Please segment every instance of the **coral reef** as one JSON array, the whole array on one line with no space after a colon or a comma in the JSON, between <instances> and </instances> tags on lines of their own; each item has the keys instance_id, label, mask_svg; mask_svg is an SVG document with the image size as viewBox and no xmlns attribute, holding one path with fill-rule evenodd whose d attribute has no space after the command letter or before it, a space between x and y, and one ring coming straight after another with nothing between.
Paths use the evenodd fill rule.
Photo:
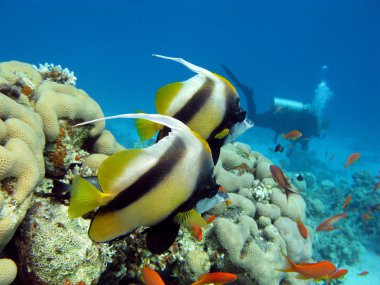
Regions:
<instances>
[{"instance_id":1,"label":"coral reef","mask_svg":"<svg viewBox=\"0 0 380 285\"><path fill-rule=\"evenodd\" d=\"M13 282L16 277L17 273L17 267L13 260L4 258L5 259L0 259L0 285L9 285Z\"/></svg>"},{"instance_id":2,"label":"coral reef","mask_svg":"<svg viewBox=\"0 0 380 285\"><path fill-rule=\"evenodd\" d=\"M108 261L112 255L112 251L105 243L100 247L89 239L87 233L90 222L90 220L78 219L71 220L68 216L67 211L67 206L56 203L51 203L50 199L40 198L36 198L20 229L20 234L16 240L16 244L19 250L19 255L21 263L20 270L21 278L24 284L63 284L68 281L72 284L82 281L85 284L91 284L96 283L106 266ZM53 237L50 233L54 233Z\"/></svg>"},{"instance_id":3,"label":"coral reef","mask_svg":"<svg viewBox=\"0 0 380 285\"><path fill-rule=\"evenodd\" d=\"M203 215L207 217L212 214L217 217L203 232L203 240L198 241L189 229L182 228L176 241L168 251L161 255L152 255L145 247L144 228L140 228L123 239L110 244L94 244L87 235L91 216L70 220L67 215L67 190L57 190L63 182L68 183L74 175L93 176L102 162L110 155L125 148L117 143L112 133L104 129L104 121L83 127L72 128L78 122L104 116L100 107L85 91L75 87L75 75L59 66L45 64L38 69L28 64L17 62L0 63L0 252L7 244L17 246L18 283L26 284L141 284L140 276L143 265L148 264L162 275L167 284L187 284L197 280L199 275L212 271L229 271L238 274L237 284L269 285L286 284L309 284L307 280L295 280L294 275L276 271L287 264L281 253L286 253L296 262L310 262L312 253L313 234L309 227L309 237L305 240L299 233L295 221L300 220L306 222L306 205L301 195L292 193L288 199L273 179L269 168L271 161L245 144L237 143L229 144L223 147L215 171L217 181L229 195L230 203L222 203ZM9 268L0 272L0 282L11 283L17 269L13 262L1 258L0 265ZM317 202L310 210L320 213ZM309 184L317 184L310 174ZM21 223L18 233L13 236Z\"/></svg>"},{"instance_id":4,"label":"coral reef","mask_svg":"<svg viewBox=\"0 0 380 285\"><path fill-rule=\"evenodd\" d=\"M37 66L33 66L34 68L38 70L41 75L42 79L46 81L51 81L59 83L73 85L74 85L75 87L77 78L75 77L74 72L73 72L66 68L62 69L63 68L59 65L55 65L51 63L45 63L42 65L43 64L39 64L38 68Z\"/></svg>"},{"instance_id":5,"label":"coral reef","mask_svg":"<svg viewBox=\"0 0 380 285\"><path fill-rule=\"evenodd\" d=\"M90 96L83 91L74 87L75 79L74 75L66 69L62 70L60 66L46 65L39 70L29 64L13 61L0 63L0 253L11 240L20 224L24 221L22 226L24 234L28 233L40 238L42 234L49 236L57 229L50 228L54 225L42 219L37 223L39 228L32 228L29 215L25 217L32 204L36 207L36 195L46 194L52 196L52 185L46 177L54 177L69 181L73 166L82 164L89 154L106 156L122 149L110 132L104 130L104 123L96 123L89 127L77 128L71 126L76 122L94 119L103 116L101 108ZM30 254L38 258L39 262L43 260L39 252L45 252L45 266L37 266L36 276L49 268L49 263L46 259L49 256L50 263L55 258L47 253L48 244L39 243L39 249ZM87 284L98 279L105 264L101 263L94 274L86 279ZM68 235L57 237L57 242L70 239ZM106 250L96 248L96 253L101 257ZM27 251L17 253L24 258ZM82 235L86 237L87 243L91 243L83 230ZM93 174L96 169L85 168ZM51 282L42 278L41 284ZM76 282L81 282L80 278L73 277ZM68 210L57 207L62 213ZM46 187L39 190L38 185L42 185ZM51 254L59 254L52 249ZM35 265L35 259L30 262ZM74 265L71 270L76 270ZM25 273L25 268L20 271ZM54 208L52 203L49 207ZM38 213L34 211L29 213Z\"/></svg>"}]
</instances>

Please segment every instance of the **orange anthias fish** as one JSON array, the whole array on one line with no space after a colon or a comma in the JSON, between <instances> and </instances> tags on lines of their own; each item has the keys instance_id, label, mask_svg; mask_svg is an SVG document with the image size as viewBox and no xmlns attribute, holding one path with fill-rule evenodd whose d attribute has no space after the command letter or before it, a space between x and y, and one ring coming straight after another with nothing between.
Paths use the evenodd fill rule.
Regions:
<instances>
[{"instance_id":1,"label":"orange anthias fish","mask_svg":"<svg viewBox=\"0 0 380 285\"><path fill-rule=\"evenodd\" d=\"M377 192L378 189L380 189L380 181L378 181L374 188L373 192Z\"/></svg>"},{"instance_id":2,"label":"orange anthias fish","mask_svg":"<svg viewBox=\"0 0 380 285\"><path fill-rule=\"evenodd\" d=\"M346 198L344 204L342 205L342 209L343 209L348 205L351 200L351 195L349 194Z\"/></svg>"},{"instance_id":3,"label":"orange anthias fish","mask_svg":"<svg viewBox=\"0 0 380 285\"><path fill-rule=\"evenodd\" d=\"M201 285L206 284L213 283L217 285L221 285L226 284L232 282L238 278L235 274L223 272L213 272L215 273L210 273L204 274L198 277L198 281L192 283L191 285Z\"/></svg>"},{"instance_id":4,"label":"orange anthias fish","mask_svg":"<svg viewBox=\"0 0 380 285\"><path fill-rule=\"evenodd\" d=\"M194 236L196 240L200 242L203 238L203 234L202 229L200 226L192 225L194 226L191 226L192 235ZM206 223L209 224L215 220L216 216L215 215L211 215L206 219Z\"/></svg>"},{"instance_id":5,"label":"orange anthias fish","mask_svg":"<svg viewBox=\"0 0 380 285\"><path fill-rule=\"evenodd\" d=\"M337 270L329 276L327 284L329 284L330 281L336 279L343 279L343 278L348 272L348 270L344 268L342 269Z\"/></svg>"},{"instance_id":6,"label":"orange anthias fish","mask_svg":"<svg viewBox=\"0 0 380 285\"><path fill-rule=\"evenodd\" d=\"M347 213L343 213L345 214L341 214L335 215L329 218L324 221L317 227L316 231L330 231L334 229L334 224L338 222L340 220L347 217Z\"/></svg>"},{"instance_id":7,"label":"orange anthias fish","mask_svg":"<svg viewBox=\"0 0 380 285\"><path fill-rule=\"evenodd\" d=\"M347 169L347 167L351 165L356 162L360 158L361 154L359 153L354 153L350 155L347 159L346 163L344 164L344 168Z\"/></svg>"},{"instance_id":8,"label":"orange anthias fish","mask_svg":"<svg viewBox=\"0 0 380 285\"><path fill-rule=\"evenodd\" d=\"M272 174L273 177L277 183L285 192L287 199L288 199L290 194L293 193L298 193L296 192L295 192L290 189L290 185L284 175L282 171L278 166L274 165L270 165L270 170Z\"/></svg>"},{"instance_id":9,"label":"orange anthias fish","mask_svg":"<svg viewBox=\"0 0 380 285\"><path fill-rule=\"evenodd\" d=\"M367 221L371 220L373 217L368 213L366 213L362 215L362 218Z\"/></svg>"},{"instance_id":10,"label":"orange anthias fish","mask_svg":"<svg viewBox=\"0 0 380 285\"><path fill-rule=\"evenodd\" d=\"M142 277L145 284L150 285L165 285L165 283L157 272L146 265L145 265L142 270Z\"/></svg>"},{"instance_id":11,"label":"orange anthias fish","mask_svg":"<svg viewBox=\"0 0 380 285\"><path fill-rule=\"evenodd\" d=\"M369 272L367 271L363 271L357 274L359 276L364 276L369 274Z\"/></svg>"},{"instance_id":12,"label":"orange anthias fish","mask_svg":"<svg viewBox=\"0 0 380 285\"><path fill-rule=\"evenodd\" d=\"M202 229L200 226L191 226L192 235L193 235L196 240L200 242L203 238L203 234Z\"/></svg>"},{"instance_id":13,"label":"orange anthias fish","mask_svg":"<svg viewBox=\"0 0 380 285\"><path fill-rule=\"evenodd\" d=\"M216 216L214 215L210 215L206 220L207 223L209 224L213 222L215 220Z\"/></svg>"},{"instance_id":14,"label":"orange anthias fish","mask_svg":"<svg viewBox=\"0 0 380 285\"><path fill-rule=\"evenodd\" d=\"M299 131L297 130L293 130L287 133L288 134L283 134L281 135L283 139L291 140L295 140L299 139L302 135L303 134Z\"/></svg>"},{"instance_id":15,"label":"orange anthias fish","mask_svg":"<svg viewBox=\"0 0 380 285\"><path fill-rule=\"evenodd\" d=\"M299 220L297 220L297 226L301 236L305 239L307 239L308 235L308 233L307 229L303 223Z\"/></svg>"},{"instance_id":16,"label":"orange anthias fish","mask_svg":"<svg viewBox=\"0 0 380 285\"><path fill-rule=\"evenodd\" d=\"M330 275L334 273L337 269L333 263L324 260L319 262L313 263L307 263L297 264L292 261L289 257L284 254L284 255L290 265L287 268L279 270L285 272L296 272L299 274L296 278L303 279L316 279L314 280L328 279Z\"/></svg>"}]
</instances>

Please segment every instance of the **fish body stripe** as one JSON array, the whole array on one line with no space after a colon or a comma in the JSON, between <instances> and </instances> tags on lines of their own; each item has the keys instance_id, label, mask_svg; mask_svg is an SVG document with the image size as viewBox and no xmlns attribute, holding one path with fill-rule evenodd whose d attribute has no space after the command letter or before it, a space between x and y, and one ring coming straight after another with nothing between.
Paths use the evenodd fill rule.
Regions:
<instances>
[{"instance_id":1,"label":"fish body stripe","mask_svg":"<svg viewBox=\"0 0 380 285\"><path fill-rule=\"evenodd\" d=\"M236 101L237 95L233 93L233 91L228 88L225 97L225 103L224 110L225 110L223 118L215 129L209 137L213 138L224 129L227 128L229 129L233 127L233 125L239 120L234 120L233 117L234 117L234 113L238 113L239 111L239 103L240 102Z\"/></svg>"},{"instance_id":2,"label":"fish body stripe","mask_svg":"<svg viewBox=\"0 0 380 285\"><path fill-rule=\"evenodd\" d=\"M179 138L176 138L171 145L160 158L156 165L151 168L125 189L119 192L117 196L107 205L107 211L117 211L122 209L137 201L149 192L153 190L160 182L166 178L185 155L186 149L185 143Z\"/></svg>"},{"instance_id":3,"label":"fish body stripe","mask_svg":"<svg viewBox=\"0 0 380 285\"><path fill-rule=\"evenodd\" d=\"M215 85L213 81L208 78L207 77L202 85L194 94L189 100L186 105L185 105L172 116L186 124L188 124L190 120L192 120L202 108L212 94Z\"/></svg>"}]
</instances>

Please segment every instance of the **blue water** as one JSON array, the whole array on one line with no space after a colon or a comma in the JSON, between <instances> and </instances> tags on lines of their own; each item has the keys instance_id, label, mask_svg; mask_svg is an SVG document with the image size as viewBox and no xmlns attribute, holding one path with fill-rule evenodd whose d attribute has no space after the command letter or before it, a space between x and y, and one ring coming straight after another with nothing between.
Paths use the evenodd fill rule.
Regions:
<instances>
[{"instance_id":1,"label":"blue water","mask_svg":"<svg viewBox=\"0 0 380 285\"><path fill-rule=\"evenodd\" d=\"M73 0L57 1L40 0L26 1L0 0L1 20L0 61L15 60L36 64L50 62L67 67L78 77L77 86L87 91L102 107L106 115L139 111L154 112L154 99L157 88L174 81L182 81L194 76L190 71L176 63L152 57L152 53L181 57L215 72L222 74L221 62L231 68L241 81L255 89L255 98L259 113L270 109L273 96L309 102L314 99L314 91L323 78L335 95L327 102L324 115L328 120L330 127L325 138L311 140L311 151L315 152L318 159L351 183L350 176L356 170L366 170L375 176L380 169L380 129L379 125L380 89L380 2L376 0L365 0L255 1L251 0L233 1L200 0L184 1L173 0L161 1L136 0L132 1L77 1ZM282 155L275 155L268 149L274 146L272 140L274 132L254 127L242 139L278 163ZM350 172L343 172L343 165L348 155L354 152L360 152L362 157ZM320 68L324 65L329 67L323 76ZM335 157L332 161L328 159L333 153ZM379 194L373 198L379 203Z\"/></svg>"}]
</instances>

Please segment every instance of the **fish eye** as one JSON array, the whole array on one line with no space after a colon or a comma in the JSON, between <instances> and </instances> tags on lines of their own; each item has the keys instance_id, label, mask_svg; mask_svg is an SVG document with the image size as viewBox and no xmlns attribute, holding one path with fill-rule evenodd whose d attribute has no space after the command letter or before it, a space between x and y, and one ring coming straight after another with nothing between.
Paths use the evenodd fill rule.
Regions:
<instances>
[{"instance_id":1,"label":"fish eye","mask_svg":"<svg viewBox=\"0 0 380 285\"><path fill-rule=\"evenodd\" d=\"M211 188L208 192L208 193L207 197L210 198L211 198L217 194L218 190L218 188L212 187L214 188L209 187L208 185L208 188Z\"/></svg>"},{"instance_id":2,"label":"fish eye","mask_svg":"<svg viewBox=\"0 0 380 285\"><path fill-rule=\"evenodd\" d=\"M236 121L239 122L241 122L245 120L246 116L246 114L247 112L240 108L239 109L239 110L235 112Z\"/></svg>"}]
</instances>

